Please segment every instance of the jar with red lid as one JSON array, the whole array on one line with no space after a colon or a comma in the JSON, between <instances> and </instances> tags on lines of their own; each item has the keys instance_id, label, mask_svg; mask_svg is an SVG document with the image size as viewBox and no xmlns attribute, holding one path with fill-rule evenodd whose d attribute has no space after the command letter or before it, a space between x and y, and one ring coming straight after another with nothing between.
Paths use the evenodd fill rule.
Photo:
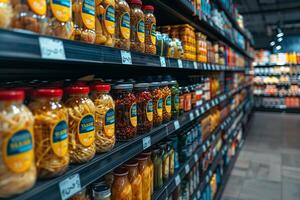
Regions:
<instances>
[{"instance_id":1,"label":"jar with red lid","mask_svg":"<svg viewBox=\"0 0 300 200\"><path fill-rule=\"evenodd\" d=\"M149 85L148 83L138 83L134 85L134 95L136 96L137 108L138 112L137 115L138 119L137 132L138 134L142 134L150 132L152 128L153 124L153 107L152 96L149 90L148 91Z\"/></svg>"},{"instance_id":2,"label":"jar with red lid","mask_svg":"<svg viewBox=\"0 0 300 200\"><path fill-rule=\"evenodd\" d=\"M98 153L110 151L113 147L115 143L115 105L114 101L109 92L110 92L111 86L106 83L101 83L91 86L91 98L94 103L96 111L95 114L95 131L96 129L95 138L96 149Z\"/></svg>"},{"instance_id":3,"label":"jar with red lid","mask_svg":"<svg viewBox=\"0 0 300 200\"><path fill-rule=\"evenodd\" d=\"M137 107L136 98L134 94L133 93L133 84L122 83L118 83L113 86L112 94L115 101L115 109L116 115L115 113L116 121L115 125L116 127L116 136L118 140L127 140L135 137L137 133Z\"/></svg>"},{"instance_id":4,"label":"jar with red lid","mask_svg":"<svg viewBox=\"0 0 300 200\"><path fill-rule=\"evenodd\" d=\"M65 89L66 96L64 100L64 104L67 109L69 118L68 121L69 145L70 162L74 163L80 163L88 161L93 158L96 152L95 141L95 106L91 99L88 96L90 89L86 86L70 86Z\"/></svg>"},{"instance_id":5,"label":"jar with red lid","mask_svg":"<svg viewBox=\"0 0 300 200\"><path fill-rule=\"evenodd\" d=\"M161 87L163 102L163 123L165 123L171 120L171 110L172 106L171 95L171 91L169 87L169 82L167 81L162 81L161 83Z\"/></svg>"},{"instance_id":6,"label":"jar with red lid","mask_svg":"<svg viewBox=\"0 0 300 200\"><path fill-rule=\"evenodd\" d=\"M38 172L38 176L41 178L48 178L58 176L64 173L67 169L69 164L68 139L68 113L66 109L61 102L63 91L59 89L44 88L35 90L32 93L33 98L29 106L33 114L35 122L34 127L35 149L36 165Z\"/></svg>"},{"instance_id":7,"label":"jar with red lid","mask_svg":"<svg viewBox=\"0 0 300 200\"><path fill-rule=\"evenodd\" d=\"M115 170L113 174L114 174L114 181L112 185L112 200L132 200L133 195L132 194L132 188L128 178L128 170L125 168L119 168Z\"/></svg>"},{"instance_id":8,"label":"jar with red lid","mask_svg":"<svg viewBox=\"0 0 300 200\"><path fill-rule=\"evenodd\" d=\"M162 124L163 108L163 99L162 92L160 88L160 82L151 82L149 86L149 91L151 92L153 105L153 127L157 127L161 125Z\"/></svg>"},{"instance_id":9,"label":"jar with red lid","mask_svg":"<svg viewBox=\"0 0 300 200\"><path fill-rule=\"evenodd\" d=\"M151 54L154 55L156 54L156 19L153 13L154 13L154 7L150 5L146 5L142 7L145 15L145 53Z\"/></svg>"},{"instance_id":10,"label":"jar with red lid","mask_svg":"<svg viewBox=\"0 0 300 200\"><path fill-rule=\"evenodd\" d=\"M34 161L34 140L33 133L34 119L32 114L28 108L23 103L23 101L25 96L23 91L17 90L0 90L0 142L1 149L0 150L0 155L0 197L2 198L21 193L27 190L33 186L36 180L36 167Z\"/></svg>"}]
</instances>

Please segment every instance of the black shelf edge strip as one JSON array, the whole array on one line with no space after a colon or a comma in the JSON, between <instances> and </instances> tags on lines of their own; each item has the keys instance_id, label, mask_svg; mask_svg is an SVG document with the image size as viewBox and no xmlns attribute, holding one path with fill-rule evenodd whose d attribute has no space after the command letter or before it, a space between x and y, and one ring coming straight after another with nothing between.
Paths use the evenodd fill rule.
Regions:
<instances>
[{"instance_id":1,"label":"black shelf edge strip","mask_svg":"<svg viewBox=\"0 0 300 200\"><path fill-rule=\"evenodd\" d=\"M300 107L286 107L288 108L271 107L261 106L258 106L254 107L255 112L256 111L271 112L279 112L294 113L300 113Z\"/></svg>"},{"instance_id":2,"label":"black shelf edge strip","mask_svg":"<svg viewBox=\"0 0 300 200\"><path fill-rule=\"evenodd\" d=\"M300 95L276 95L262 94L254 94L255 97L276 97L280 98L291 97L298 97L299 99Z\"/></svg>"},{"instance_id":3,"label":"black shelf edge strip","mask_svg":"<svg viewBox=\"0 0 300 200\"><path fill-rule=\"evenodd\" d=\"M253 66L256 68L265 67L275 67L280 66L278 67L283 66L300 66L300 62L299 64L280 64L276 65L278 64L274 64L266 65L268 64L262 65L258 64Z\"/></svg>"}]
</instances>

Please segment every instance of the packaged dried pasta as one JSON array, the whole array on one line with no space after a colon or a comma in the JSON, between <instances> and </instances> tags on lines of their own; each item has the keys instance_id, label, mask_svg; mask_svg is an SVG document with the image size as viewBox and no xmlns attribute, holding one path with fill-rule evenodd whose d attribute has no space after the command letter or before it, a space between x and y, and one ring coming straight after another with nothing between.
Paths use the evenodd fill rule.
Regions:
<instances>
[{"instance_id":1,"label":"packaged dried pasta","mask_svg":"<svg viewBox=\"0 0 300 200\"><path fill-rule=\"evenodd\" d=\"M33 145L34 147L33 130L34 120L32 114L27 107L23 104L24 96L24 91L12 91L2 90L0 93L0 144L1 147L0 152L0 198L7 197L12 195L21 193L27 190L33 186L36 180L36 168L34 162L34 152Z\"/></svg>"},{"instance_id":2,"label":"packaged dried pasta","mask_svg":"<svg viewBox=\"0 0 300 200\"><path fill-rule=\"evenodd\" d=\"M35 121L34 126L35 149L36 165L38 172L38 178L48 178L57 176L63 174L67 170L69 163L68 140L68 116L67 109L62 105L61 100L63 93L61 89L51 89L48 88L44 89L38 89L32 92L33 98L29 106L34 116Z\"/></svg>"},{"instance_id":3,"label":"packaged dried pasta","mask_svg":"<svg viewBox=\"0 0 300 200\"><path fill-rule=\"evenodd\" d=\"M96 36L95 29L95 4L94 0L73 0L72 6L75 35L75 40L81 41L89 43L94 43L95 41Z\"/></svg>"},{"instance_id":4,"label":"packaged dried pasta","mask_svg":"<svg viewBox=\"0 0 300 200\"><path fill-rule=\"evenodd\" d=\"M51 36L54 36L65 39L74 39L74 28L72 20L72 4L71 0L47 0L47 11L48 25L45 33Z\"/></svg>"},{"instance_id":5,"label":"packaged dried pasta","mask_svg":"<svg viewBox=\"0 0 300 200\"><path fill-rule=\"evenodd\" d=\"M45 32L47 25L46 11L47 7L46 0L12 0L14 12L15 13L12 24L13 29L14 28L23 29L31 31L38 33L45 33Z\"/></svg>"},{"instance_id":6,"label":"packaged dried pasta","mask_svg":"<svg viewBox=\"0 0 300 200\"><path fill-rule=\"evenodd\" d=\"M116 3L116 34L115 47L127 50L131 49L130 48L130 8L126 1L124 0L117 0Z\"/></svg>"},{"instance_id":7,"label":"packaged dried pasta","mask_svg":"<svg viewBox=\"0 0 300 200\"><path fill-rule=\"evenodd\" d=\"M112 47L114 47L115 41L115 9L116 5L115 4L115 0L95 0L96 4L96 44L100 44Z\"/></svg>"},{"instance_id":8,"label":"packaged dried pasta","mask_svg":"<svg viewBox=\"0 0 300 200\"><path fill-rule=\"evenodd\" d=\"M145 14L145 53L151 54L154 55L156 54L156 19L153 13L154 13L154 7L150 5L146 5L142 7Z\"/></svg>"},{"instance_id":9,"label":"packaged dried pasta","mask_svg":"<svg viewBox=\"0 0 300 200\"><path fill-rule=\"evenodd\" d=\"M91 98L93 101L95 105L96 109L95 117L96 137L95 141L97 152L100 153L110 151L113 147L115 143L115 105L113 99L110 95L109 93L111 88L109 84L97 84L93 86L92 87L92 93Z\"/></svg>"},{"instance_id":10,"label":"packaged dried pasta","mask_svg":"<svg viewBox=\"0 0 300 200\"><path fill-rule=\"evenodd\" d=\"M8 28L10 26L13 16L13 12L11 4L9 0L0 0L0 28Z\"/></svg>"},{"instance_id":11,"label":"packaged dried pasta","mask_svg":"<svg viewBox=\"0 0 300 200\"><path fill-rule=\"evenodd\" d=\"M71 86L65 89L65 91L68 94L63 104L67 107L69 117L68 121L69 133L69 147L70 161L73 163L80 163L85 162L93 158L96 152L95 141L95 122L94 118L95 114L95 107L92 101L88 96L89 92L89 87L85 86Z\"/></svg>"}]
</instances>

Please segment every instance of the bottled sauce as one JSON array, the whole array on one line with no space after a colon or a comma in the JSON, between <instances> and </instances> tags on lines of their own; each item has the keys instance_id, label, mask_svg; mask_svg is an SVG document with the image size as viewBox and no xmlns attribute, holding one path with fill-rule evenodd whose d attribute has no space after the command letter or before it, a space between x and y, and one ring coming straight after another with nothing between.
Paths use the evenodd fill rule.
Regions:
<instances>
[{"instance_id":1,"label":"bottled sauce","mask_svg":"<svg viewBox=\"0 0 300 200\"><path fill-rule=\"evenodd\" d=\"M169 157L169 176L173 176L174 175L175 167L175 162L174 151L172 141L167 141L167 146Z\"/></svg>"},{"instance_id":2,"label":"bottled sauce","mask_svg":"<svg viewBox=\"0 0 300 200\"><path fill-rule=\"evenodd\" d=\"M110 188L105 185L97 185L92 188L92 192L93 200L111 200L111 193Z\"/></svg>"},{"instance_id":3,"label":"bottled sauce","mask_svg":"<svg viewBox=\"0 0 300 200\"><path fill-rule=\"evenodd\" d=\"M93 158L96 152L95 141L95 118L94 120L95 112L95 107L92 101L88 96L89 92L89 87L83 86L71 86L65 89L67 96L64 103L68 111L68 117L69 115L68 123L69 143L69 147L70 161L74 163L80 163L85 162Z\"/></svg>"},{"instance_id":4,"label":"bottled sauce","mask_svg":"<svg viewBox=\"0 0 300 200\"><path fill-rule=\"evenodd\" d=\"M163 181L165 184L169 178L169 158L167 146L166 144L161 144L160 147L162 159L162 171Z\"/></svg>"},{"instance_id":5,"label":"bottled sauce","mask_svg":"<svg viewBox=\"0 0 300 200\"><path fill-rule=\"evenodd\" d=\"M29 106L34 116L35 121L34 126L35 151L36 161L36 165L38 172L38 176L41 178L48 178L58 176L65 172L67 169L69 164L68 139L68 114L66 108L62 105L61 100L63 93L61 89L38 89L33 92L33 98Z\"/></svg>"},{"instance_id":6,"label":"bottled sauce","mask_svg":"<svg viewBox=\"0 0 300 200\"><path fill-rule=\"evenodd\" d=\"M130 49L133 51L144 53L145 51L145 27L144 14L142 10L141 9L142 5L142 1L140 0L130 0L130 6L131 10L130 15L130 21L131 27L130 40L131 42Z\"/></svg>"},{"instance_id":7,"label":"bottled sauce","mask_svg":"<svg viewBox=\"0 0 300 200\"><path fill-rule=\"evenodd\" d=\"M73 17L75 33L75 40L81 41L89 43L94 43L95 41L96 36L95 29L95 4L94 0L73 0L72 5Z\"/></svg>"},{"instance_id":8,"label":"bottled sauce","mask_svg":"<svg viewBox=\"0 0 300 200\"><path fill-rule=\"evenodd\" d=\"M47 13L48 25L46 30L46 34L48 35L57 37L65 39L73 39L74 37L74 29L72 19L72 4L71 0L47 0Z\"/></svg>"},{"instance_id":9,"label":"bottled sauce","mask_svg":"<svg viewBox=\"0 0 300 200\"><path fill-rule=\"evenodd\" d=\"M124 168L119 168L114 171L114 181L112 187L112 200L132 200L132 188L128 178L128 170Z\"/></svg>"},{"instance_id":10,"label":"bottled sauce","mask_svg":"<svg viewBox=\"0 0 300 200\"><path fill-rule=\"evenodd\" d=\"M117 0L116 3L116 32L115 47L118 48L128 50L130 49L130 8L126 1L124 0Z\"/></svg>"},{"instance_id":11,"label":"bottled sauce","mask_svg":"<svg viewBox=\"0 0 300 200\"><path fill-rule=\"evenodd\" d=\"M0 197L2 198L7 197L24 192L33 186L36 180L36 168L34 162L34 146L33 142L34 140L33 133L34 119L32 114L29 110L23 103L24 98L25 96L23 91L3 90L0 93L0 118L1 116L0 125L0 146L2 147L0 150L1 154L0 161Z\"/></svg>"},{"instance_id":12,"label":"bottled sauce","mask_svg":"<svg viewBox=\"0 0 300 200\"><path fill-rule=\"evenodd\" d=\"M179 106L180 102L179 93L179 88L177 84L177 81L173 80L170 82L171 92L171 100L172 104L171 102L172 114L172 119L177 119L179 114Z\"/></svg>"},{"instance_id":13,"label":"bottled sauce","mask_svg":"<svg viewBox=\"0 0 300 200\"><path fill-rule=\"evenodd\" d=\"M153 178L154 182L154 188L157 189L161 188L163 184L162 171L162 163L161 150L158 148L157 148L153 150L152 159L154 167L154 174Z\"/></svg>"},{"instance_id":14,"label":"bottled sauce","mask_svg":"<svg viewBox=\"0 0 300 200\"><path fill-rule=\"evenodd\" d=\"M149 85L148 83L138 83L134 85L134 93L136 97L137 104L138 110L138 117L137 115L138 121L137 130L138 134L142 134L150 132L152 128L153 124L153 107L152 96L148 89Z\"/></svg>"},{"instance_id":15,"label":"bottled sauce","mask_svg":"<svg viewBox=\"0 0 300 200\"><path fill-rule=\"evenodd\" d=\"M96 30L96 44L98 44L105 45L110 47L114 47L115 41L115 24L116 20L115 15L115 6L116 8L115 0L95 0L96 4L96 26L95 24Z\"/></svg>"},{"instance_id":16,"label":"bottled sauce","mask_svg":"<svg viewBox=\"0 0 300 200\"><path fill-rule=\"evenodd\" d=\"M17 1L12 1L15 15L14 16L12 23L12 27L15 28L27 30L38 33L45 33L46 25L47 27L46 11L47 7L46 0L39 0L29 1L15 0Z\"/></svg>"},{"instance_id":17,"label":"bottled sauce","mask_svg":"<svg viewBox=\"0 0 300 200\"><path fill-rule=\"evenodd\" d=\"M153 13L154 11L154 7L150 5L145 5L143 8L143 9L145 16L145 53L151 54L154 55L156 54L156 19Z\"/></svg>"},{"instance_id":18,"label":"bottled sauce","mask_svg":"<svg viewBox=\"0 0 300 200\"><path fill-rule=\"evenodd\" d=\"M0 5L0 28L8 28L10 25L13 17L13 13L12 6L9 0L1 0Z\"/></svg>"},{"instance_id":19,"label":"bottled sauce","mask_svg":"<svg viewBox=\"0 0 300 200\"><path fill-rule=\"evenodd\" d=\"M142 177L139 172L138 167L138 161L134 159L130 161L129 160L126 164L125 162L125 166L128 171L128 177L130 184L131 182L132 192L132 199L135 200L143 200L142 187Z\"/></svg>"},{"instance_id":20,"label":"bottled sauce","mask_svg":"<svg viewBox=\"0 0 300 200\"><path fill-rule=\"evenodd\" d=\"M95 114L95 131L96 129L95 139L96 149L98 153L106 152L111 150L114 146L115 142L115 105L113 99L109 93L111 88L109 84L108 84L102 83L104 84L95 84L95 85L91 87L92 91L91 98L94 103L96 111Z\"/></svg>"},{"instance_id":21,"label":"bottled sauce","mask_svg":"<svg viewBox=\"0 0 300 200\"><path fill-rule=\"evenodd\" d=\"M153 163L151 159L151 153L152 155L151 151L146 151L142 153L142 155L147 156L148 166L150 170L150 192L152 196L154 189L154 183L153 185L154 177L154 167Z\"/></svg>"},{"instance_id":22,"label":"bottled sauce","mask_svg":"<svg viewBox=\"0 0 300 200\"><path fill-rule=\"evenodd\" d=\"M183 90L184 96L184 103L183 107L184 106L183 108L184 112L187 112L191 110L192 104L191 97L192 99L191 94L189 89L186 85L186 88L185 86Z\"/></svg>"},{"instance_id":23,"label":"bottled sauce","mask_svg":"<svg viewBox=\"0 0 300 200\"><path fill-rule=\"evenodd\" d=\"M169 87L168 88L169 82L167 81L162 81L161 83L161 87L163 102L163 123L165 123L171 120L171 103L172 105L171 96L171 91Z\"/></svg>"},{"instance_id":24,"label":"bottled sauce","mask_svg":"<svg viewBox=\"0 0 300 200\"><path fill-rule=\"evenodd\" d=\"M161 125L162 124L163 108L163 99L162 92L160 88L160 82L151 82L150 85L149 89L151 93L152 97L153 107L153 127L157 127Z\"/></svg>"},{"instance_id":25,"label":"bottled sauce","mask_svg":"<svg viewBox=\"0 0 300 200\"><path fill-rule=\"evenodd\" d=\"M146 156L141 155L135 158L138 160L138 165L139 173L141 174L142 178L142 186L143 200L150 200L151 198L150 181L150 169L148 165L148 157Z\"/></svg>"},{"instance_id":26,"label":"bottled sauce","mask_svg":"<svg viewBox=\"0 0 300 200\"><path fill-rule=\"evenodd\" d=\"M137 132L137 109L136 98L132 91L133 89L133 84L129 84L121 83L113 86L113 90L112 94L115 101L116 122L115 127L116 125L116 135L117 139L122 140L127 140L135 137Z\"/></svg>"}]
</instances>

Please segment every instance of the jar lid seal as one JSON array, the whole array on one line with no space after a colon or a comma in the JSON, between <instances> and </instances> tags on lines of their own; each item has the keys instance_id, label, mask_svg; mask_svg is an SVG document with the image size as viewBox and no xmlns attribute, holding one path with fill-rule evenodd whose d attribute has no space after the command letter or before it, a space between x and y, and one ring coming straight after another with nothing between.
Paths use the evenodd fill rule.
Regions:
<instances>
[{"instance_id":1,"label":"jar lid seal","mask_svg":"<svg viewBox=\"0 0 300 200\"><path fill-rule=\"evenodd\" d=\"M76 86L72 86L65 88L65 92L68 94L88 94L90 90L88 86L84 86L74 85Z\"/></svg>"},{"instance_id":2,"label":"jar lid seal","mask_svg":"<svg viewBox=\"0 0 300 200\"><path fill-rule=\"evenodd\" d=\"M41 89L38 89L33 91L33 96L36 97L62 97L63 95L63 90L61 89L45 88Z\"/></svg>"},{"instance_id":3,"label":"jar lid seal","mask_svg":"<svg viewBox=\"0 0 300 200\"><path fill-rule=\"evenodd\" d=\"M16 100L23 101L25 95L23 90L0 90L0 100Z\"/></svg>"}]
</instances>

